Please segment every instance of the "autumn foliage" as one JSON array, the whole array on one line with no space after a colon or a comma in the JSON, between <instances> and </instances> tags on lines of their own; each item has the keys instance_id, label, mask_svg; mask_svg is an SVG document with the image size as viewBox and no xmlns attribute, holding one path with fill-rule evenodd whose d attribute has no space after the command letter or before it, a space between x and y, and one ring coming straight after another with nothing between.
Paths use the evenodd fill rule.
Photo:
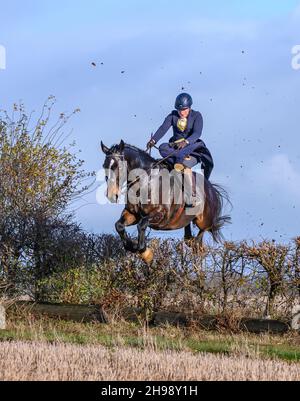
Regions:
<instances>
[{"instance_id":1,"label":"autumn foliage","mask_svg":"<svg viewBox=\"0 0 300 401\"><path fill-rule=\"evenodd\" d=\"M55 98L51 96L46 101L39 116L34 120L35 113L27 114L23 104L14 104L12 114L2 110L0 116L0 244L1 278L13 290L20 285L29 272L36 279L43 276L49 272L45 266L49 260L50 247L52 254L54 236L62 233L62 227L69 227L74 224L67 212L68 205L84 192L88 187L83 183L93 175L83 171L83 160L79 159L74 150L75 144L66 145L68 134L64 131L70 118L80 110L76 110L69 115L61 114L56 120L52 120L52 111L55 104ZM59 243L58 238L54 242Z\"/></svg>"}]
</instances>

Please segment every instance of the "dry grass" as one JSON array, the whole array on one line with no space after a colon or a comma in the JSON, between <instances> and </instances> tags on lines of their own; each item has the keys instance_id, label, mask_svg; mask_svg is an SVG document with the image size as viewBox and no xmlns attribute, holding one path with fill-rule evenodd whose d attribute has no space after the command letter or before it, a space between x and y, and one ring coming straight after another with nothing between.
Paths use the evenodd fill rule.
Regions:
<instances>
[{"instance_id":1,"label":"dry grass","mask_svg":"<svg viewBox=\"0 0 300 401\"><path fill-rule=\"evenodd\" d=\"M271 360L262 360L238 356L234 357L219 356L207 354L195 354L188 352L165 351L159 352L153 349L140 350L123 348L113 350L100 346L81 346L66 344L58 344L15 342L2 342L0 346L0 381L10 380L15 381L38 381L42 380L51 381L105 380L109 381L116 380L189 380L206 381L217 380L264 381L269 380L276 381L281 380L288 381L300 379L300 364L292 364Z\"/></svg>"},{"instance_id":2,"label":"dry grass","mask_svg":"<svg viewBox=\"0 0 300 401\"><path fill-rule=\"evenodd\" d=\"M122 321L115 322L108 325L91 323L87 324L61 321L44 317L24 316L9 316L7 330L0 331L0 380L178 380L300 380L300 364L290 362L300 361L300 336L292 333L281 336L268 335L236 334L226 332L207 332L194 327L184 328L167 326L148 328Z\"/></svg>"},{"instance_id":3,"label":"dry grass","mask_svg":"<svg viewBox=\"0 0 300 401\"><path fill-rule=\"evenodd\" d=\"M267 334L259 335L244 333L230 333L230 331L211 332L202 330L196 326L186 327L176 327L168 325L147 328L140 325L123 321L116 321L109 324L86 323L86 324L41 317L14 315L9 316L7 330L0 331L0 342L25 342L32 341L36 343L69 344L91 346L103 346L111 349L118 348L137 348L143 350L151 348L160 351L168 351L222 354L229 356L239 356L266 359L279 359L291 362L300 362L300 336L296 333L287 333L283 336Z\"/></svg>"}]
</instances>

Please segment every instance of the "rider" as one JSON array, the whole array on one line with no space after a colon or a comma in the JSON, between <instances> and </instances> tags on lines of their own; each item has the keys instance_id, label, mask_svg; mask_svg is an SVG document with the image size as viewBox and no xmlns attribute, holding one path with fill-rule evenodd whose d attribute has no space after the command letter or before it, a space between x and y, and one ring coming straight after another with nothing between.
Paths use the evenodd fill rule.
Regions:
<instances>
[{"instance_id":1,"label":"rider","mask_svg":"<svg viewBox=\"0 0 300 401\"><path fill-rule=\"evenodd\" d=\"M207 180L209 179L214 166L213 159L205 144L200 138L202 134L203 126L203 118L201 113L192 109L193 101L192 97L186 93L182 93L177 98L175 104L175 110L170 113L166 118L164 122L147 145L147 150L156 145L163 137L168 132L169 128L173 127L173 136L168 143L162 144L159 148L160 153L163 158L170 156L168 160L174 164L174 168L178 171L183 171L192 176L192 168L201 162L204 170L204 175ZM186 206L192 206L188 201ZM175 148L179 151L174 153Z\"/></svg>"},{"instance_id":2,"label":"rider","mask_svg":"<svg viewBox=\"0 0 300 401\"><path fill-rule=\"evenodd\" d=\"M212 157L204 142L200 138L202 134L203 126L203 118L200 112L191 109L193 102L192 98L189 94L183 93L177 97L175 105L176 110L169 114L166 118L163 124L148 143L147 148L151 148L157 144L169 130L173 126L173 136L168 143L164 143L159 147L160 153L163 158L173 154L169 159L174 164L176 169L181 170L185 167L191 168L201 162L204 169L204 176L209 179L214 166ZM179 150L175 155L174 152L176 148Z\"/></svg>"}]
</instances>

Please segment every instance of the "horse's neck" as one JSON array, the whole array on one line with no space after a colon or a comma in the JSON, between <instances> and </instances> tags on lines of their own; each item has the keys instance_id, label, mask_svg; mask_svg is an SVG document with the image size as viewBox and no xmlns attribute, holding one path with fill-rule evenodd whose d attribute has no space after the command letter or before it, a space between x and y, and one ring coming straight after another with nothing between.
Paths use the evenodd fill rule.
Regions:
<instances>
[{"instance_id":1,"label":"horse's neck","mask_svg":"<svg viewBox=\"0 0 300 401\"><path fill-rule=\"evenodd\" d=\"M146 155L134 150L128 147L126 152L125 150L125 159L127 163L128 167L129 170L138 169L142 169L146 170L151 169L156 162L156 160L149 155Z\"/></svg>"}]
</instances>

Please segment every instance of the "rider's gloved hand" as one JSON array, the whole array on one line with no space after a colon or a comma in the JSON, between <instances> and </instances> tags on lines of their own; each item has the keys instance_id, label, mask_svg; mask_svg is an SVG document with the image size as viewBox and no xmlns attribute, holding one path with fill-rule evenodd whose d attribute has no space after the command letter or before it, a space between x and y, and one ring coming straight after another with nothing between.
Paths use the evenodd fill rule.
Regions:
<instances>
[{"instance_id":1,"label":"rider's gloved hand","mask_svg":"<svg viewBox=\"0 0 300 401\"><path fill-rule=\"evenodd\" d=\"M179 142L176 144L176 148L179 150L180 150L184 148L188 145L188 143L185 139L184 141Z\"/></svg>"},{"instance_id":2,"label":"rider's gloved hand","mask_svg":"<svg viewBox=\"0 0 300 401\"><path fill-rule=\"evenodd\" d=\"M156 145L156 142L152 139L148 142L147 146L147 150L151 149L152 148Z\"/></svg>"}]
</instances>

